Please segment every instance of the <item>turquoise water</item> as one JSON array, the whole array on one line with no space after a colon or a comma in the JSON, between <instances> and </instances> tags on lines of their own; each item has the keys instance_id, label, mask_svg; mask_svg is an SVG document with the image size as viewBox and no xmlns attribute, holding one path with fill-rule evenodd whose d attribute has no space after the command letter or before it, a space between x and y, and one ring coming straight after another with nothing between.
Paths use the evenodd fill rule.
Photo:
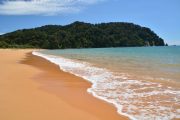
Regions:
<instances>
[{"instance_id":1,"label":"turquoise water","mask_svg":"<svg viewBox=\"0 0 180 120\"><path fill-rule=\"evenodd\" d=\"M136 76L139 75L143 78L156 79L170 80L178 82L180 82L180 47L139 47L135 48L111 48L89 49L72 49L60 50L44 51L43 53L55 55L59 55L67 58L74 59L82 61L86 61L94 64L101 67L110 69L117 72L122 72Z\"/></svg>"},{"instance_id":2,"label":"turquoise water","mask_svg":"<svg viewBox=\"0 0 180 120\"><path fill-rule=\"evenodd\" d=\"M92 87L86 90L94 96L98 98L114 104L117 109L118 113L125 115L132 119L137 120L169 120L175 118L180 119L180 47L176 46L170 47L144 47L122 48L106 48L84 49L76 49L54 50L46 50L39 52L34 52L34 54L42 57L58 65L59 65L60 69L69 72L85 79L92 83Z\"/></svg>"}]
</instances>

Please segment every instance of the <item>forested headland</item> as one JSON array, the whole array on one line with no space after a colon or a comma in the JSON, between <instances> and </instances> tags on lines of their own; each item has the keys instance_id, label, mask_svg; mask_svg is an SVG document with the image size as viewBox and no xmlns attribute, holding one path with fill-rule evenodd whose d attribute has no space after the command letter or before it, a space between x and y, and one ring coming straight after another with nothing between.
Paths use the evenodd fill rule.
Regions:
<instances>
[{"instance_id":1,"label":"forested headland","mask_svg":"<svg viewBox=\"0 0 180 120\"><path fill-rule=\"evenodd\" d=\"M86 23L77 21L71 24L62 26L63 25L48 25L36 28L19 30L9 33L0 36L0 48L33 48L54 49L77 48L91 48L114 47L126 47L147 46L164 46L164 40L161 38L155 33L150 29L146 27L142 27L138 25L132 24L134 23L116 22L94 24Z\"/></svg>"}]
</instances>

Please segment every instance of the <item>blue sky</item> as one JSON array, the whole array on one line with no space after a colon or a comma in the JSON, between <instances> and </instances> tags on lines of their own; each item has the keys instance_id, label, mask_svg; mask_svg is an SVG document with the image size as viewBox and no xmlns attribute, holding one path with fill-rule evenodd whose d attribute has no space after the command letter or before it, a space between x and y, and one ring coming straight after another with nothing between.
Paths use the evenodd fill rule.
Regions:
<instances>
[{"instance_id":1,"label":"blue sky","mask_svg":"<svg viewBox=\"0 0 180 120\"><path fill-rule=\"evenodd\" d=\"M27 28L31 28L48 24L58 24L62 25L69 24L75 21L81 21L93 23L110 22L132 22L136 24L150 28L162 38L169 44L180 44L180 0L0 0L0 34L10 32L19 29Z\"/></svg>"}]
</instances>

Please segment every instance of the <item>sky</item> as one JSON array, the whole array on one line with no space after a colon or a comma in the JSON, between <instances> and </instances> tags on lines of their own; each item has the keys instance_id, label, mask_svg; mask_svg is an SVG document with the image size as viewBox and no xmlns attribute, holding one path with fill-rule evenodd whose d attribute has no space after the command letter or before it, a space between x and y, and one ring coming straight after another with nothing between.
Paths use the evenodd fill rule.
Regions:
<instances>
[{"instance_id":1,"label":"sky","mask_svg":"<svg viewBox=\"0 0 180 120\"><path fill-rule=\"evenodd\" d=\"M148 27L152 30L159 36L164 39L167 44L172 45L180 45L180 0L0 0L0 34L11 32L19 29L39 27L47 24L66 25L71 23L75 21L81 21L91 23L114 22L129 22L143 26Z\"/></svg>"}]
</instances>

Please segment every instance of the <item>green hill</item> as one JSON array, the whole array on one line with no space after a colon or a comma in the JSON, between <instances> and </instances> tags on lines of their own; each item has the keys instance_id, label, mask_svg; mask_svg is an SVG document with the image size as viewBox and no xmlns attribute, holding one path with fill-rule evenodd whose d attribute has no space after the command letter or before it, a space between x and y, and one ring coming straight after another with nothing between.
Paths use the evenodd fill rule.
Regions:
<instances>
[{"instance_id":1,"label":"green hill","mask_svg":"<svg viewBox=\"0 0 180 120\"><path fill-rule=\"evenodd\" d=\"M152 45L159 46L164 46L164 42L163 39L156 35L153 31L148 28L139 26L132 23L114 22L109 23L93 24L81 22L78 22L78 21L71 24L63 26L57 25L48 25L36 28L19 30L9 33L0 36L0 47L3 48L41 48L50 49L73 48L90 48L113 47L124 47L133 46L131 47L138 46L154 46Z\"/></svg>"}]
</instances>

